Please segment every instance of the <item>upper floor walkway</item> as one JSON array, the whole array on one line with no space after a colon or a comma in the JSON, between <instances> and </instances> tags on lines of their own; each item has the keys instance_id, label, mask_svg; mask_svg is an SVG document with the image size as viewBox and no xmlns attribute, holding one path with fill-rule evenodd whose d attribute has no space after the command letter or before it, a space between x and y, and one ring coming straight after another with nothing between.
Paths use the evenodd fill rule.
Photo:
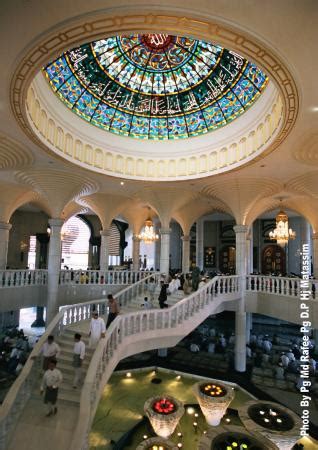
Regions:
<instances>
[{"instance_id":1,"label":"upper floor walkway","mask_svg":"<svg viewBox=\"0 0 318 450\"><path fill-rule=\"evenodd\" d=\"M246 312L252 312L266 315L295 323L301 323L300 310L300 278L275 277L258 275L248 275L245 282ZM78 271L62 270L59 275L58 306L70 305L103 297L110 293L115 294L122 289L153 275L157 280L160 275L156 272L136 271ZM0 272L0 312L15 310L27 307L46 306L47 288L47 270L8 270ZM309 279L309 311L313 327L318 329L318 290L316 295L316 289L318 289L318 281ZM223 282L221 277L220 282L222 287Z\"/></svg>"}]
</instances>

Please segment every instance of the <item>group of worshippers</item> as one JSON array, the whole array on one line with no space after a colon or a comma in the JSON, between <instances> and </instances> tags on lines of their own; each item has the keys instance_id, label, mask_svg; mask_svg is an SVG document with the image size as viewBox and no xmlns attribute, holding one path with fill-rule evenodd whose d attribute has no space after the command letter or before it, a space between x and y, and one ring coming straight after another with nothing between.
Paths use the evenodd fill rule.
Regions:
<instances>
[{"instance_id":1,"label":"group of worshippers","mask_svg":"<svg viewBox=\"0 0 318 450\"><path fill-rule=\"evenodd\" d=\"M254 352L254 362L255 366L260 367L264 364L270 363L271 361L274 363L273 370L274 377L279 380L284 380L287 372L298 375L300 371L301 361L300 362L301 354L299 346L299 342L295 342L288 350L281 351L278 358L273 350L273 344L280 345L279 340L275 334L272 342L268 335L263 336L261 335L257 337L253 332L250 338L250 346ZM309 371L309 376L316 376L317 363L313 356L315 345L313 341L309 339L309 343L308 347L310 355L308 359ZM299 376L296 386L297 390L302 384L300 377Z\"/></svg>"},{"instance_id":2,"label":"group of worshippers","mask_svg":"<svg viewBox=\"0 0 318 450\"><path fill-rule=\"evenodd\" d=\"M43 363L42 367L44 372L40 389L41 394L44 394L44 402L47 406L47 417L57 414L57 407L58 391L63 379L62 372L57 367L57 359L59 358L61 351L60 346L55 341L53 335L49 335L45 343L44 343L41 351L43 356ZM74 369L73 388L76 389L81 381L82 373L82 364L85 357L85 344L82 340L81 334L75 333L74 337L73 358L72 365Z\"/></svg>"},{"instance_id":3,"label":"group of worshippers","mask_svg":"<svg viewBox=\"0 0 318 450\"><path fill-rule=\"evenodd\" d=\"M11 375L17 376L21 371L28 357L28 355L32 347L29 343L28 337L24 335L24 331L15 328L6 331L5 335L2 336L0 340L0 357L1 369L3 369Z\"/></svg>"},{"instance_id":4,"label":"group of worshippers","mask_svg":"<svg viewBox=\"0 0 318 450\"><path fill-rule=\"evenodd\" d=\"M162 309L168 307L167 301L168 295L172 295L179 290L183 290L184 294L188 295L200 288L204 286L209 280L209 276L202 276L200 269L196 266L194 266L191 273L184 275L182 273L178 273L172 276L169 276L169 281L166 281L164 274L160 282L160 291L158 299L160 308ZM156 286L154 278L153 277L151 283L148 283L147 289L151 294L151 302L153 299L153 294L155 290Z\"/></svg>"}]
</instances>

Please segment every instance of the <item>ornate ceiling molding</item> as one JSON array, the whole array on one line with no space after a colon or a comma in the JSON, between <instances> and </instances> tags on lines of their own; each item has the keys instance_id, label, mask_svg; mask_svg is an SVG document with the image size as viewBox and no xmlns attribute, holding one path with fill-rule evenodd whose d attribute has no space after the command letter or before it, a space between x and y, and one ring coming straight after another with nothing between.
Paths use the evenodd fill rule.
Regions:
<instances>
[{"instance_id":1,"label":"ornate ceiling molding","mask_svg":"<svg viewBox=\"0 0 318 450\"><path fill-rule=\"evenodd\" d=\"M0 134L0 170L6 170L15 169L32 165L33 161L33 156L30 150L16 141L4 135Z\"/></svg>"}]
</instances>

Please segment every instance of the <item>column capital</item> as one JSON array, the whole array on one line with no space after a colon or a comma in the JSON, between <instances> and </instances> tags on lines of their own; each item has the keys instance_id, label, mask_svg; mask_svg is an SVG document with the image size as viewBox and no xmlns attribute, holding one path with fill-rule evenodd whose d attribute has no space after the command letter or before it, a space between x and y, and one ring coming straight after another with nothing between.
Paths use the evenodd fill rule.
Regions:
<instances>
[{"instance_id":1,"label":"column capital","mask_svg":"<svg viewBox=\"0 0 318 450\"><path fill-rule=\"evenodd\" d=\"M109 230L100 230L100 235L103 236L109 237L111 235L111 231Z\"/></svg>"},{"instance_id":2,"label":"column capital","mask_svg":"<svg viewBox=\"0 0 318 450\"><path fill-rule=\"evenodd\" d=\"M246 225L235 225L233 228L233 229L235 233L236 234L243 233L247 233L248 229L248 226Z\"/></svg>"},{"instance_id":3,"label":"column capital","mask_svg":"<svg viewBox=\"0 0 318 450\"><path fill-rule=\"evenodd\" d=\"M183 235L182 237L181 235L181 240L184 242L189 242L190 240L190 236L188 235Z\"/></svg>"},{"instance_id":4,"label":"column capital","mask_svg":"<svg viewBox=\"0 0 318 450\"><path fill-rule=\"evenodd\" d=\"M165 228L167 229L162 228L162 230L161 228L159 232L161 236L162 235L170 235L171 233L171 229L169 228Z\"/></svg>"},{"instance_id":5,"label":"column capital","mask_svg":"<svg viewBox=\"0 0 318 450\"><path fill-rule=\"evenodd\" d=\"M141 240L139 236L139 235L134 234L132 238L133 241L136 242L140 242Z\"/></svg>"},{"instance_id":6,"label":"column capital","mask_svg":"<svg viewBox=\"0 0 318 450\"><path fill-rule=\"evenodd\" d=\"M318 240L318 232L313 232L312 235L312 239L314 240Z\"/></svg>"},{"instance_id":7,"label":"column capital","mask_svg":"<svg viewBox=\"0 0 318 450\"><path fill-rule=\"evenodd\" d=\"M58 228L61 228L63 226L64 222L64 220L63 219L55 218L50 218L48 221L48 223L52 229L54 227Z\"/></svg>"},{"instance_id":8,"label":"column capital","mask_svg":"<svg viewBox=\"0 0 318 450\"><path fill-rule=\"evenodd\" d=\"M10 230L12 228L12 224L10 223L4 222L0 222L0 230Z\"/></svg>"}]
</instances>

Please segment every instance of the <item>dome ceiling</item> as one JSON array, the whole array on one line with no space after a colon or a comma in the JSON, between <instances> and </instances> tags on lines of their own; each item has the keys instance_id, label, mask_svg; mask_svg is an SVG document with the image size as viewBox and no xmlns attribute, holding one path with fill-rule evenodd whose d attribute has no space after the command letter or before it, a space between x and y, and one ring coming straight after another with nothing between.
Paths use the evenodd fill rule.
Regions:
<instances>
[{"instance_id":1,"label":"dome ceiling","mask_svg":"<svg viewBox=\"0 0 318 450\"><path fill-rule=\"evenodd\" d=\"M242 114L261 94L268 82L267 76L253 64L236 53L214 44L189 38L164 34L138 34L126 36L116 36L86 44L66 52L47 66L43 70L54 92L72 111L94 125L117 134L142 139L164 140L185 138L200 135L224 126Z\"/></svg>"}]
</instances>

